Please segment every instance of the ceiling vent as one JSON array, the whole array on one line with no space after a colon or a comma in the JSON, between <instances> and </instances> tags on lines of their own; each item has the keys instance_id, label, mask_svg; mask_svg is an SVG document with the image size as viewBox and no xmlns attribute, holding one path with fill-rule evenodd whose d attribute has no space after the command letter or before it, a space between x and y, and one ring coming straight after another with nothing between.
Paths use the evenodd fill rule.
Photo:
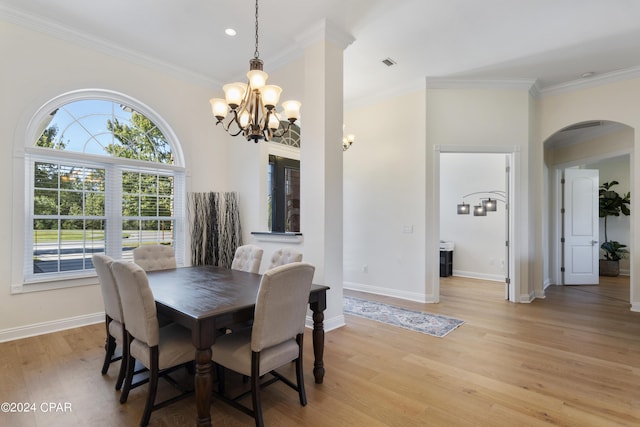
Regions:
<instances>
[{"instance_id":1,"label":"ceiling vent","mask_svg":"<svg viewBox=\"0 0 640 427\"><path fill-rule=\"evenodd\" d=\"M382 63L390 67L391 66L396 65L396 62L390 58L387 58L382 60Z\"/></svg>"}]
</instances>

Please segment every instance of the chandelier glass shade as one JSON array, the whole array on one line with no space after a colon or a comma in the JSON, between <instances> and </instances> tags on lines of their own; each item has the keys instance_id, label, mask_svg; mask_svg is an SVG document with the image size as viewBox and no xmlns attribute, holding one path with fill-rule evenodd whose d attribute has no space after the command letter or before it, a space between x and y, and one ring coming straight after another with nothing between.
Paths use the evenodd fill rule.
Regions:
<instances>
[{"instance_id":1,"label":"chandelier glass shade","mask_svg":"<svg viewBox=\"0 0 640 427\"><path fill-rule=\"evenodd\" d=\"M294 122L300 118L300 102L293 100L282 102L283 115L289 121L285 126L281 126L281 118L276 109L282 91L281 87L274 85L267 85L268 74L263 71L263 61L259 58L258 43L258 1L256 0L255 11L255 48L254 57L250 61L250 69L247 75L247 83L237 82L224 85L225 98L211 98L210 102L213 114L217 120L216 124L221 124L226 131L233 136L243 135L247 140L252 140L256 143L261 140L269 141L275 136L282 136Z\"/></svg>"}]
</instances>

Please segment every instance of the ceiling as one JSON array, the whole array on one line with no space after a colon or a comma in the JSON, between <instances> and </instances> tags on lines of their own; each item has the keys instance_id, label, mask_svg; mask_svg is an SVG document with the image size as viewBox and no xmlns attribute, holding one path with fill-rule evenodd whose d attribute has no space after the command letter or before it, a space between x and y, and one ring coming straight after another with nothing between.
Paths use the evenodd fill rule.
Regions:
<instances>
[{"instance_id":1,"label":"ceiling","mask_svg":"<svg viewBox=\"0 0 640 427\"><path fill-rule=\"evenodd\" d=\"M425 77L483 80L529 79L537 81L536 88L543 90L581 80L582 73L595 73L590 79L619 70L635 69L640 63L640 1L629 0L323 0L260 0L260 55L267 71L301 55L300 34L325 19L352 36L356 40L344 52L344 95L346 104L364 103L369 99L423 85ZM243 77L254 51L254 2L250 0L113 0L106 2L79 0L0 0L0 18L105 48L111 52L132 55L205 80L213 87ZM239 34L233 38L223 34L226 27L234 27ZM387 57L398 64L389 68L380 62Z\"/></svg>"}]
</instances>

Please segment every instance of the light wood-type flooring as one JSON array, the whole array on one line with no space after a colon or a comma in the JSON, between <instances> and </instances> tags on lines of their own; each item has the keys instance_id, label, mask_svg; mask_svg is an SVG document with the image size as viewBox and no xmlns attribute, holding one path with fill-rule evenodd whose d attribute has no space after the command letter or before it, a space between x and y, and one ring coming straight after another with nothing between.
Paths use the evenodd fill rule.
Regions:
<instances>
[{"instance_id":1,"label":"light wood-type flooring","mask_svg":"<svg viewBox=\"0 0 640 427\"><path fill-rule=\"evenodd\" d=\"M305 334L305 377L309 404L305 408L299 405L296 393L279 382L267 388L262 395L266 426L549 426L640 426L640 313L629 312L629 278L602 279L601 286L548 287L546 297L525 305L503 301L503 284L454 277L441 279L441 303L421 304L345 290L347 294L459 318L466 323L442 339L347 315L345 327L326 333L325 365L326 373L324 385L313 384L311 334ZM113 389L118 363L112 365L107 376L100 375L105 328L100 324L0 344L0 402L35 403L35 413L0 413L0 426L88 426L137 426L144 404L146 385L132 391L127 404L118 404L119 393ZM192 397L152 413L150 426L194 426L195 406ZM254 420L216 400L210 409L215 426L251 426ZM171 389L161 381L162 393Z\"/></svg>"}]
</instances>

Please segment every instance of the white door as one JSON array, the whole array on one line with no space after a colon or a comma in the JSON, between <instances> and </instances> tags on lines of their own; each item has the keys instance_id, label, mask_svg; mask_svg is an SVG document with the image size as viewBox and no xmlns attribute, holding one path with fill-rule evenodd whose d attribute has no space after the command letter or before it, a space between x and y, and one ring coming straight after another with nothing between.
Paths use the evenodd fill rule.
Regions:
<instances>
[{"instance_id":1,"label":"white door","mask_svg":"<svg viewBox=\"0 0 640 427\"><path fill-rule=\"evenodd\" d=\"M598 197L599 171L586 169L565 169L564 200L564 285L597 285L599 281L598 259L599 255L599 202Z\"/></svg>"}]
</instances>

